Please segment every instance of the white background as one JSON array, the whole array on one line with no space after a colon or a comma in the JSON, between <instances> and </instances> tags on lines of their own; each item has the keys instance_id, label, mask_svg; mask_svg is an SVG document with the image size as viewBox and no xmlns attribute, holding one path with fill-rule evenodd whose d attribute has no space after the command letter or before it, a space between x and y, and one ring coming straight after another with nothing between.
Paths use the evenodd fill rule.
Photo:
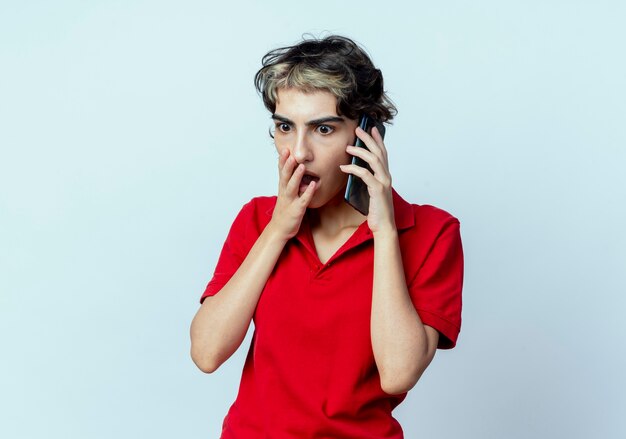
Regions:
<instances>
[{"instance_id":1,"label":"white background","mask_svg":"<svg viewBox=\"0 0 626 439\"><path fill-rule=\"evenodd\" d=\"M189 327L230 225L242 205L254 196L276 194L276 154L267 132L271 121L251 82L265 52L298 41L304 33L347 35L363 45L384 74L385 86L400 111L386 138L394 186L405 199L418 204L434 204L460 218L466 260L463 325L456 349L438 352L429 369L395 412L408 438L626 438L625 357L626 183L626 67L624 55L626 9L620 1L331 2L83 1L2 1L0 9L0 434L4 438L217 438L225 415L235 396L253 328L237 353L212 375L202 374L190 359Z\"/></svg>"}]
</instances>

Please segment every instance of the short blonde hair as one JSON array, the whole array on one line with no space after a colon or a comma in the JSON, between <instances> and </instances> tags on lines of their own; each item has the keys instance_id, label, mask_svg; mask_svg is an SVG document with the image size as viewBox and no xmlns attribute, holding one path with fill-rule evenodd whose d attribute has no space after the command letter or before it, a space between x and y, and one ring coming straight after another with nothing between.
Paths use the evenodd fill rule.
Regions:
<instances>
[{"instance_id":1,"label":"short blonde hair","mask_svg":"<svg viewBox=\"0 0 626 439\"><path fill-rule=\"evenodd\" d=\"M263 66L256 74L254 79L255 87L262 97L265 106L271 113L275 112L278 90L282 88L297 88L305 92L312 92L318 90L325 90L337 97L337 113L352 119L358 119L360 115L366 114L378 121L389 123L397 113L397 109L384 91L382 72L374 66L368 55L352 40L346 37L335 35L331 35L322 39L305 39L296 45L283 47L268 52L262 59Z\"/></svg>"}]
</instances>

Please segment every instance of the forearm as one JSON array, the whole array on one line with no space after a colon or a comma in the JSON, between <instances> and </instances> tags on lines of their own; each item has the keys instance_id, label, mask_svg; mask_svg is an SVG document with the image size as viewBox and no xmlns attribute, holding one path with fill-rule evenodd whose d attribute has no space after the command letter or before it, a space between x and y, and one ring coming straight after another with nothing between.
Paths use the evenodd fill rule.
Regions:
<instances>
[{"instance_id":1,"label":"forearm","mask_svg":"<svg viewBox=\"0 0 626 439\"><path fill-rule=\"evenodd\" d=\"M217 294L206 298L194 318L190 327L191 345L191 357L199 368L207 372L213 372L236 351L245 337L263 289L287 241L280 234L275 232L270 223L263 231L234 275Z\"/></svg>"},{"instance_id":2,"label":"forearm","mask_svg":"<svg viewBox=\"0 0 626 439\"><path fill-rule=\"evenodd\" d=\"M428 364L428 342L425 328L411 301L406 282L396 228L375 234L374 241L374 268L371 319L371 335L373 352L381 378L381 383L387 393L396 393L412 387Z\"/></svg>"}]
</instances>

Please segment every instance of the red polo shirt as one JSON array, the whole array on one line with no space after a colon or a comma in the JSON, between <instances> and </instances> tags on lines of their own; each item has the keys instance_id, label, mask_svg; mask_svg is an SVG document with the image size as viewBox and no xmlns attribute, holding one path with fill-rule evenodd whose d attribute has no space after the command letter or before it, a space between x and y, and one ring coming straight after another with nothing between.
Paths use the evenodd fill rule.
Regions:
<instances>
[{"instance_id":1,"label":"red polo shirt","mask_svg":"<svg viewBox=\"0 0 626 439\"><path fill-rule=\"evenodd\" d=\"M321 263L316 253L311 232L305 216L297 235L288 241L261 295L253 318L255 329L244 367L238 395L223 421L221 439L352 438L366 439L403 438L402 428L391 412L407 395L389 395L382 390L372 350L370 332L374 248L373 236L365 220L345 243L325 264ZM423 323L440 331L439 349L449 349L455 346L461 323L463 259L459 220L435 206L409 204L393 190L394 211L408 289L412 301ZM213 276L201 298L218 293L238 268L270 219L277 199L273 197L255 197L243 206L232 225L223 247Z\"/></svg>"}]
</instances>

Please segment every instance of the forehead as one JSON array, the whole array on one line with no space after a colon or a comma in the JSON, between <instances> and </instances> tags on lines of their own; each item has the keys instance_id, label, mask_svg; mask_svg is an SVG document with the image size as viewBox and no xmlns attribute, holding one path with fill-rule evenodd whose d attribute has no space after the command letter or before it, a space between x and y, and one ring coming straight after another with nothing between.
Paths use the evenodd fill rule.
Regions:
<instances>
[{"instance_id":1,"label":"forehead","mask_svg":"<svg viewBox=\"0 0 626 439\"><path fill-rule=\"evenodd\" d=\"M294 117L305 117L322 113L325 115L336 115L337 98L331 92L324 90L318 90L311 92L306 92L300 89L294 88L282 88L277 90L276 112L281 114L290 115Z\"/></svg>"}]
</instances>

